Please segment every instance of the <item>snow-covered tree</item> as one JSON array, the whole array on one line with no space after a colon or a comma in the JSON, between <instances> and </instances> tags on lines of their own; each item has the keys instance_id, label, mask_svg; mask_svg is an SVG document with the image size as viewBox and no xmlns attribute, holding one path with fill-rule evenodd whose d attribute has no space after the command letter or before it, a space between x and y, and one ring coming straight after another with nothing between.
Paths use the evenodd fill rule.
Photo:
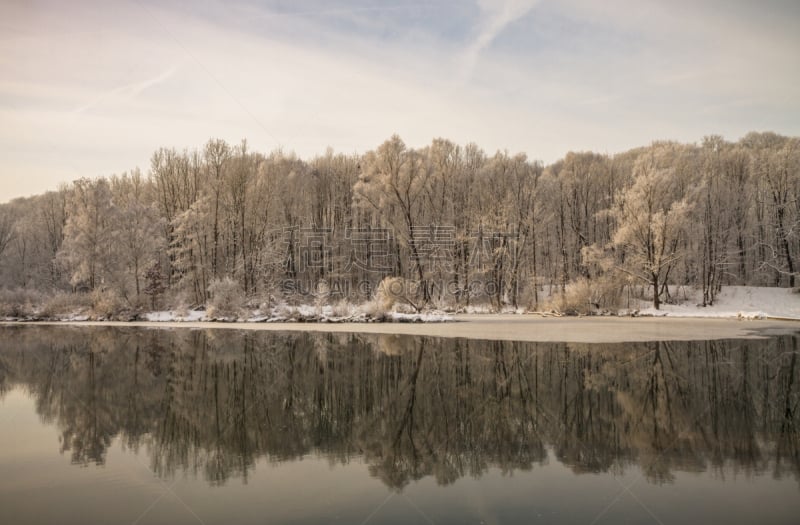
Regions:
<instances>
[{"instance_id":1,"label":"snow-covered tree","mask_svg":"<svg viewBox=\"0 0 800 525\"><path fill-rule=\"evenodd\" d=\"M150 196L146 182L139 171L135 169L132 173L110 178L115 207L114 220L114 243L118 251L119 262L125 270L131 281L136 301L140 300L142 284L142 275L146 268L155 262L163 248L163 238L160 234L163 229L156 205ZM120 283L120 291L124 297L131 299L127 289L128 283Z\"/></svg>"},{"instance_id":2,"label":"snow-covered tree","mask_svg":"<svg viewBox=\"0 0 800 525\"><path fill-rule=\"evenodd\" d=\"M8 207L0 208L0 259L11 241L14 235L14 231L15 219Z\"/></svg>"},{"instance_id":3,"label":"snow-covered tree","mask_svg":"<svg viewBox=\"0 0 800 525\"><path fill-rule=\"evenodd\" d=\"M684 255L679 249L679 242L686 228L690 208L689 195L680 189L680 182L669 162L675 146L667 144L652 148L640 158L634 169L634 183L621 194L616 205L611 211L617 223L617 229L610 243L619 254L618 269L640 279L651 287L654 308L658 309L667 283L667 277L677 261Z\"/></svg>"},{"instance_id":4,"label":"snow-covered tree","mask_svg":"<svg viewBox=\"0 0 800 525\"><path fill-rule=\"evenodd\" d=\"M362 161L362 171L354 190L357 205L369 207L377 211L399 238L403 240L410 252L413 276L421 283L423 302L428 302L429 292L426 282L426 269L421 252L417 226L425 225L424 195L428 192L431 175L430 165L425 162L419 152L408 148L398 135L394 135L375 151L367 153Z\"/></svg>"},{"instance_id":5,"label":"snow-covered tree","mask_svg":"<svg viewBox=\"0 0 800 525\"><path fill-rule=\"evenodd\" d=\"M70 281L73 287L85 286L90 290L94 290L109 281L117 269L119 261L119 252L116 242L114 227L118 211L112 200L112 193L108 181L103 178L93 180L84 178L73 182L68 200L68 214L64 231L65 237L59 255L69 271Z\"/></svg>"},{"instance_id":6,"label":"snow-covered tree","mask_svg":"<svg viewBox=\"0 0 800 525\"><path fill-rule=\"evenodd\" d=\"M420 307L434 303L459 307L484 301L496 308L540 303L539 292L591 291L592 301L611 306L620 288L650 297L657 306L668 292L667 284L687 284L703 291L703 303L712 303L721 286L728 284L796 286L800 249L800 140L771 133L751 133L734 144L712 136L700 144L657 143L611 156L574 151L546 167L524 155L501 151L489 156L474 143L461 146L442 138L412 149L396 135L365 155L326 153L309 161L279 150L265 153L213 139L197 150L160 149L154 153L146 177L136 171L120 176L82 180L53 192L0 205L0 287L51 292L68 288L107 291L131 305L147 286L146 270L157 263L163 272L164 297L181 296L197 304L207 301L211 282L231 278L250 300L312 301L314 288L322 280L330 286L329 300L370 297L383 278L392 276L419 283L411 300ZM647 287L629 286L631 278Z\"/></svg>"},{"instance_id":7,"label":"snow-covered tree","mask_svg":"<svg viewBox=\"0 0 800 525\"><path fill-rule=\"evenodd\" d=\"M795 286L797 270L796 256L798 256L796 247L797 231L800 224L800 168L800 139L782 137L773 133L751 133L742 140L752 151L753 172L761 189L759 193L767 213L761 220L762 226L770 230L761 241L766 249L761 263L764 268L774 270L777 285L787 276L790 288Z\"/></svg>"}]
</instances>

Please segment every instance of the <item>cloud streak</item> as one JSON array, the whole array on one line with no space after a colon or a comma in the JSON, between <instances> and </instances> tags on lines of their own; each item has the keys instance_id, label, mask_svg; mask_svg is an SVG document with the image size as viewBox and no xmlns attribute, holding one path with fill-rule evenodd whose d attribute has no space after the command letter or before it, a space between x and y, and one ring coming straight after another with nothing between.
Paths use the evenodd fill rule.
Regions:
<instances>
[{"instance_id":1,"label":"cloud streak","mask_svg":"<svg viewBox=\"0 0 800 525\"><path fill-rule=\"evenodd\" d=\"M171 67L154 77L141 81L121 86L102 93L90 102L79 107L73 110L72 113L78 115L106 102L111 101L119 103L126 102L134 99L146 90L162 83L166 81L176 73L178 67Z\"/></svg>"},{"instance_id":2,"label":"cloud streak","mask_svg":"<svg viewBox=\"0 0 800 525\"><path fill-rule=\"evenodd\" d=\"M477 0L481 13L481 19L480 30L477 36L464 51L462 76L465 80L469 78L474 70L481 53L490 46L493 41L511 24L527 15L537 4L539 0Z\"/></svg>"},{"instance_id":3,"label":"cloud streak","mask_svg":"<svg viewBox=\"0 0 800 525\"><path fill-rule=\"evenodd\" d=\"M88 0L76 0L67 7L57 0L3 5L15 30L0 35L0 121L8 124L0 128L0 200L56 187L57 182L144 166L156 147L192 148L215 136L235 143L246 137L255 149L267 151L278 143L306 158L326 150L365 152L396 132L411 146L422 146L438 135L460 143L475 142L489 151L506 148L551 163L571 149L618 152L658 139L696 141L713 132L734 140L753 129L800 135L800 102L796 96L800 73L795 56L800 40L795 29L800 12L768 2L770 9L732 0L725 10L684 0L665 6L656 0L561 1L507 0L460 2L433 0L425 13L376 0L311 0L293 13L285 2L197 0L203 10L171 0L126 2L102 9Z\"/></svg>"}]
</instances>

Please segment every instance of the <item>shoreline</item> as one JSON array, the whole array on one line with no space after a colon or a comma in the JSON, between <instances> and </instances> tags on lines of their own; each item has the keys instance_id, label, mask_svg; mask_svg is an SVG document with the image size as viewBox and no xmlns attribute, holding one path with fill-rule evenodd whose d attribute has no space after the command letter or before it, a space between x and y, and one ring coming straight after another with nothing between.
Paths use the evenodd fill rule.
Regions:
<instances>
[{"instance_id":1,"label":"shoreline","mask_svg":"<svg viewBox=\"0 0 800 525\"><path fill-rule=\"evenodd\" d=\"M450 322L410 323L397 322L381 323L304 323L300 322L258 323L249 322L157 321L0 321L0 326L134 327L156 329L227 329L265 331L290 331L400 335L412 335L453 338L534 342L603 343L737 339L756 339L783 334L800 333L800 322L776 319L743 320L719 318L641 317L630 318L608 317L538 317L508 314L456 314Z\"/></svg>"}]
</instances>

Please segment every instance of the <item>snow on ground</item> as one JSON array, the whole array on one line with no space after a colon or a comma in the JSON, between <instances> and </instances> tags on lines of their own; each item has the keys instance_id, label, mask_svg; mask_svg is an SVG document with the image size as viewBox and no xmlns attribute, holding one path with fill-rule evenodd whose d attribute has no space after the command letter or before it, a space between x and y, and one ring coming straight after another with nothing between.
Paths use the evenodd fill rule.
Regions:
<instances>
[{"instance_id":1,"label":"snow on ground","mask_svg":"<svg viewBox=\"0 0 800 525\"><path fill-rule=\"evenodd\" d=\"M739 286L724 286L713 305L704 307L700 306L702 302L702 291L697 291L693 297L689 293L690 299L679 304L662 304L660 310L656 310L651 306L643 306L638 315L653 316L754 319L781 318L800 320L800 294L786 288Z\"/></svg>"},{"instance_id":2,"label":"snow on ground","mask_svg":"<svg viewBox=\"0 0 800 525\"><path fill-rule=\"evenodd\" d=\"M205 311L199 310L200 311L194 310L182 313L174 310L172 311L156 311L143 314L143 316L147 321L160 322L195 322L207 320L205 315Z\"/></svg>"},{"instance_id":3,"label":"snow on ground","mask_svg":"<svg viewBox=\"0 0 800 525\"><path fill-rule=\"evenodd\" d=\"M75 313L67 317L62 318L61 320L67 322L76 322L87 321L91 318L88 315Z\"/></svg>"},{"instance_id":4,"label":"snow on ground","mask_svg":"<svg viewBox=\"0 0 800 525\"><path fill-rule=\"evenodd\" d=\"M636 315L643 316L666 317L753 319L779 318L800 320L800 294L786 288L735 286L724 287L712 306L701 307L702 292L683 287L675 290L672 295L680 300L679 304L662 304L660 310L655 310L650 303L642 302ZM412 313L390 312L378 315L367 313L368 308L351 305L321 306L307 305L291 306L281 304L266 312L253 311L246 317L209 319L203 310L179 313L175 311L162 311L143 314L147 321L164 322L235 321L253 323L308 322L335 323L348 322L370 322L383 321L403 323L414 322L445 322L453 320L453 315L439 311ZM488 307L474 306L466 310L470 314L487 315L491 313ZM502 313L523 313L510 309ZM619 315L628 315L625 310Z\"/></svg>"},{"instance_id":5,"label":"snow on ground","mask_svg":"<svg viewBox=\"0 0 800 525\"><path fill-rule=\"evenodd\" d=\"M676 304L662 304L660 310L655 310L648 302L640 301L638 310L620 310L618 316L636 315L640 316L661 317L752 319L775 319L800 320L800 294L786 288L738 286L725 286L712 306L701 307L702 295L700 291L683 286L671 288L672 295L676 300ZM221 322L266 323L300 322L305 323L372 323L379 322L402 323L437 323L455 320L451 313L437 310L415 313L391 311L384 312L373 303L354 305L342 302L335 305L304 305L292 306L282 303L268 309L250 311L240 316L228 317L209 317L204 309L155 311L142 314L138 319L151 322L173 323L188 322L196 323L214 321ZM499 314L484 305L475 305L459 311L459 315L489 316L528 313L521 309L506 308ZM80 311L67 316L57 316L51 320L66 321L88 321L92 318L84 312ZM0 321L45 320L36 318L0 318Z\"/></svg>"},{"instance_id":6,"label":"snow on ground","mask_svg":"<svg viewBox=\"0 0 800 525\"><path fill-rule=\"evenodd\" d=\"M506 306L498 313L492 305L486 304L480 304L478 305L471 305L458 309L458 313L469 314L493 314L497 313L508 314L523 314L528 312L525 308L515 308L512 306Z\"/></svg>"},{"instance_id":7,"label":"snow on ground","mask_svg":"<svg viewBox=\"0 0 800 525\"><path fill-rule=\"evenodd\" d=\"M440 311L432 311L420 313L411 313L389 312L384 315L371 315L364 312L358 307L342 308L344 307L302 305L294 306L281 305L274 308L267 314L257 311L251 311L248 316L235 318L208 318L205 311L199 310L182 313L174 310L170 311L156 311L143 314L144 320L152 322L194 322L213 321L259 323L304 322L338 323L345 322L370 322L383 321L404 323L411 322L445 322L453 320L452 316Z\"/></svg>"},{"instance_id":8,"label":"snow on ground","mask_svg":"<svg viewBox=\"0 0 800 525\"><path fill-rule=\"evenodd\" d=\"M453 320L452 316L440 311L431 311L431 312L411 314L407 313L392 312L387 315L395 322L445 322Z\"/></svg>"}]
</instances>

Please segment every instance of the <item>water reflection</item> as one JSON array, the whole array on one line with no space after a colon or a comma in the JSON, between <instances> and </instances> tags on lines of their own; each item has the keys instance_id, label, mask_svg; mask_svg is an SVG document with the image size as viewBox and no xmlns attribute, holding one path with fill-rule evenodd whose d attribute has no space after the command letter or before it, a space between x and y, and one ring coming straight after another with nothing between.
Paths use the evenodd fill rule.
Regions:
<instances>
[{"instance_id":1,"label":"water reflection","mask_svg":"<svg viewBox=\"0 0 800 525\"><path fill-rule=\"evenodd\" d=\"M258 460L291 461L311 453L322 454L333 463L347 463L356 456L366 462L372 475L393 489L430 475L440 484L449 484L465 476L479 477L493 466L505 472L534 469L552 456L575 472L620 472L637 465L652 484L669 483L680 470L800 478L799 381L797 338L789 336L760 341L666 342L596 345L470 341L403 336L100 328L41 327L5 327L0 329L0 396L16 385L28 390L43 421L59 428L61 451L78 464L105 463L108 448L117 436L128 449L145 452L155 473L168 478L185 471L218 485L235 476L246 480Z\"/></svg>"}]
</instances>

